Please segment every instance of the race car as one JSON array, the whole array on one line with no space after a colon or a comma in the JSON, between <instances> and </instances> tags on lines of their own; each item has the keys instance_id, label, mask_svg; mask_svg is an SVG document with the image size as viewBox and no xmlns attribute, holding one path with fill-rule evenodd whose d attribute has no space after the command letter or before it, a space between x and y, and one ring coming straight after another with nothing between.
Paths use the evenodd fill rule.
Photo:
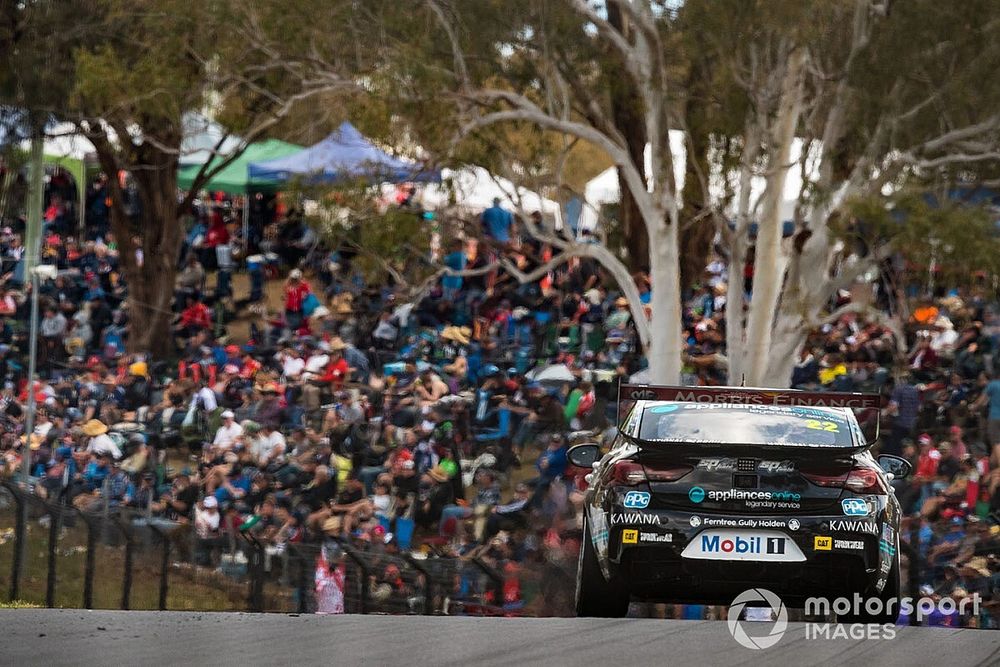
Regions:
<instances>
[{"instance_id":1,"label":"race car","mask_svg":"<svg viewBox=\"0 0 1000 667\"><path fill-rule=\"evenodd\" d=\"M569 449L568 458L575 465L592 468L585 497L583 536L577 572L576 609L579 616L620 617L627 613L630 600L726 605L747 588L764 587L778 594L788 607L802 607L808 597L877 597L884 601L899 596L899 538L900 508L889 481L908 475L911 465L903 458L883 454L876 460L868 450L877 436L879 395L720 387L675 387L621 385L618 410L625 415L608 452L602 456L597 444L581 444ZM895 622L898 603L887 612L853 619L868 622Z\"/></svg>"}]
</instances>

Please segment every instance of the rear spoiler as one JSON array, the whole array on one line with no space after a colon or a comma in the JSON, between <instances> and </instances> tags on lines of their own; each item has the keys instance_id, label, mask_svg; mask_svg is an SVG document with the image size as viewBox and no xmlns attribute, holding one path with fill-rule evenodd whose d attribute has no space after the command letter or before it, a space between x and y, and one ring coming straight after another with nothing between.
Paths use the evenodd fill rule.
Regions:
<instances>
[{"instance_id":1,"label":"rear spoiler","mask_svg":"<svg viewBox=\"0 0 1000 667\"><path fill-rule=\"evenodd\" d=\"M844 392L815 392L795 390L734 387L697 387L646 385L619 383L617 422L620 428L623 414L627 414L636 401L670 401L735 405L792 406L839 408L848 408L854 411L869 446L877 440L879 431L879 416L882 405L881 394Z\"/></svg>"}]
</instances>

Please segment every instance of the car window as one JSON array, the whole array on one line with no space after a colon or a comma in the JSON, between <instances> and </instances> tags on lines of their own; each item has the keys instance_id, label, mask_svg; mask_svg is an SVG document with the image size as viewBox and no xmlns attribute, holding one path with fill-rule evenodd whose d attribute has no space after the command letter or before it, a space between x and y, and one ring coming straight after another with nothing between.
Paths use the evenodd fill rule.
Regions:
<instances>
[{"instance_id":1,"label":"car window","mask_svg":"<svg viewBox=\"0 0 1000 667\"><path fill-rule=\"evenodd\" d=\"M852 435L853 423L845 411L807 407L738 406L665 402L645 406L638 436L643 440L694 443L774 444L782 445L848 447L854 446Z\"/></svg>"}]
</instances>

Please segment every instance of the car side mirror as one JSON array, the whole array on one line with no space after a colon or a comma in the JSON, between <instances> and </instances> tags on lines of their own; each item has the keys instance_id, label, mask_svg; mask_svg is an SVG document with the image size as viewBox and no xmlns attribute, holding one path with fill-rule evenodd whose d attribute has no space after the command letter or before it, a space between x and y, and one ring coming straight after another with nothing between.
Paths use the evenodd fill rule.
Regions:
<instances>
[{"instance_id":1,"label":"car side mirror","mask_svg":"<svg viewBox=\"0 0 1000 667\"><path fill-rule=\"evenodd\" d=\"M877 461L880 467L886 472L892 474L894 479L901 479L907 477L912 470L912 464L905 459L894 455L884 454L878 456Z\"/></svg>"},{"instance_id":2,"label":"car side mirror","mask_svg":"<svg viewBox=\"0 0 1000 667\"><path fill-rule=\"evenodd\" d=\"M570 448L567 453L567 458L573 466L590 469L596 461L601 458L600 448L597 444L591 443L583 443Z\"/></svg>"}]
</instances>

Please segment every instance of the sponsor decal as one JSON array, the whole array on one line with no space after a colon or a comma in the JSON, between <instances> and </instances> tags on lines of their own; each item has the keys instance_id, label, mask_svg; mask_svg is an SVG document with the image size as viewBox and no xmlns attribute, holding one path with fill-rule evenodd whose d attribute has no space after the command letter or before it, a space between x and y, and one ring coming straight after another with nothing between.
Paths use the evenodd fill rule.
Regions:
<instances>
[{"instance_id":1,"label":"sponsor decal","mask_svg":"<svg viewBox=\"0 0 1000 667\"><path fill-rule=\"evenodd\" d=\"M891 557L895 555L895 548L894 544L888 542L883 539L880 539L879 544L879 548L881 552Z\"/></svg>"},{"instance_id":2,"label":"sponsor decal","mask_svg":"<svg viewBox=\"0 0 1000 667\"><path fill-rule=\"evenodd\" d=\"M652 532L641 532L639 536L639 541L642 543L668 543L672 542L672 534L667 533L665 534L660 534Z\"/></svg>"},{"instance_id":3,"label":"sponsor decal","mask_svg":"<svg viewBox=\"0 0 1000 667\"><path fill-rule=\"evenodd\" d=\"M706 495L705 491L702 487L696 486L691 488L688 495L690 500L694 503L700 503L704 500Z\"/></svg>"},{"instance_id":4,"label":"sponsor decal","mask_svg":"<svg viewBox=\"0 0 1000 667\"><path fill-rule=\"evenodd\" d=\"M699 523L707 527L757 528L774 529L778 529L789 528L793 530L797 529L799 523L794 520L797 528L791 528L791 522L787 522L783 519L733 518L722 518L706 517L703 519L699 519Z\"/></svg>"},{"instance_id":5,"label":"sponsor decal","mask_svg":"<svg viewBox=\"0 0 1000 667\"><path fill-rule=\"evenodd\" d=\"M860 532L872 535L878 535L878 530L877 526L873 521L851 520L832 520L830 523L830 530L838 532L852 532L856 533Z\"/></svg>"},{"instance_id":6,"label":"sponsor decal","mask_svg":"<svg viewBox=\"0 0 1000 667\"><path fill-rule=\"evenodd\" d=\"M846 498L841 501L843 513L847 516L867 516L870 511L868 503L864 499L858 498Z\"/></svg>"},{"instance_id":7,"label":"sponsor decal","mask_svg":"<svg viewBox=\"0 0 1000 667\"><path fill-rule=\"evenodd\" d=\"M881 539L889 543L895 543L895 532L891 525L886 521L882 526Z\"/></svg>"},{"instance_id":8,"label":"sponsor decal","mask_svg":"<svg viewBox=\"0 0 1000 667\"><path fill-rule=\"evenodd\" d=\"M690 541L682 553L683 557L695 559L769 561L800 562L806 558L793 540L776 531L754 530L745 531L709 529L699 534L697 538Z\"/></svg>"},{"instance_id":9,"label":"sponsor decal","mask_svg":"<svg viewBox=\"0 0 1000 667\"><path fill-rule=\"evenodd\" d=\"M829 536L814 536L814 551L830 551L832 548L832 542L833 538Z\"/></svg>"},{"instance_id":10,"label":"sponsor decal","mask_svg":"<svg viewBox=\"0 0 1000 667\"><path fill-rule=\"evenodd\" d=\"M697 516L692 516L689 520L690 525L696 528L701 526L702 522L701 518Z\"/></svg>"},{"instance_id":11,"label":"sponsor decal","mask_svg":"<svg viewBox=\"0 0 1000 667\"><path fill-rule=\"evenodd\" d=\"M627 529L622 531L622 544L637 544L639 531L634 529Z\"/></svg>"},{"instance_id":12,"label":"sponsor decal","mask_svg":"<svg viewBox=\"0 0 1000 667\"><path fill-rule=\"evenodd\" d=\"M654 514L636 512L632 513L612 513L611 518L612 525L619 525L623 524L636 525L661 525L661 516Z\"/></svg>"},{"instance_id":13,"label":"sponsor decal","mask_svg":"<svg viewBox=\"0 0 1000 667\"><path fill-rule=\"evenodd\" d=\"M788 528L793 531L797 531L800 527L800 522L796 519L791 519L788 523Z\"/></svg>"},{"instance_id":14,"label":"sponsor decal","mask_svg":"<svg viewBox=\"0 0 1000 667\"><path fill-rule=\"evenodd\" d=\"M742 388L697 388L658 386L649 386L622 384L620 389L623 396L636 400L682 401L688 402L742 405L839 407L859 409L881 407L881 397L876 394L868 394L837 392L772 391Z\"/></svg>"},{"instance_id":15,"label":"sponsor decal","mask_svg":"<svg viewBox=\"0 0 1000 667\"><path fill-rule=\"evenodd\" d=\"M864 542L860 540L851 540L835 539L832 546L836 549L861 550L864 550Z\"/></svg>"},{"instance_id":16,"label":"sponsor decal","mask_svg":"<svg viewBox=\"0 0 1000 667\"><path fill-rule=\"evenodd\" d=\"M887 559L883 559L883 561L880 566L880 575L888 575L891 568L892 564L891 560Z\"/></svg>"},{"instance_id":17,"label":"sponsor decal","mask_svg":"<svg viewBox=\"0 0 1000 667\"><path fill-rule=\"evenodd\" d=\"M706 492L700 487L694 487L688 496L695 502L701 502L692 496L696 488L700 493L706 494L702 497L717 502L742 501L748 509L796 509L800 508L801 495L797 493L784 491L772 491L733 489L722 491L710 491Z\"/></svg>"},{"instance_id":18,"label":"sponsor decal","mask_svg":"<svg viewBox=\"0 0 1000 667\"><path fill-rule=\"evenodd\" d=\"M626 493L623 502L624 507L631 509L643 509L647 507L650 501L650 492L631 491Z\"/></svg>"},{"instance_id":19,"label":"sponsor decal","mask_svg":"<svg viewBox=\"0 0 1000 667\"><path fill-rule=\"evenodd\" d=\"M700 459L697 468L712 471L732 471L737 469L737 458L732 458L715 457L711 458ZM788 472L794 471L795 467L793 462L789 461L769 461L763 460L758 462L756 469L761 472L771 473Z\"/></svg>"},{"instance_id":20,"label":"sponsor decal","mask_svg":"<svg viewBox=\"0 0 1000 667\"><path fill-rule=\"evenodd\" d=\"M731 500L770 500L788 502L797 502L801 500L801 495L793 492L780 491L776 492L756 490L732 489L724 491L709 491L707 494L708 499L713 501L724 502Z\"/></svg>"}]
</instances>

